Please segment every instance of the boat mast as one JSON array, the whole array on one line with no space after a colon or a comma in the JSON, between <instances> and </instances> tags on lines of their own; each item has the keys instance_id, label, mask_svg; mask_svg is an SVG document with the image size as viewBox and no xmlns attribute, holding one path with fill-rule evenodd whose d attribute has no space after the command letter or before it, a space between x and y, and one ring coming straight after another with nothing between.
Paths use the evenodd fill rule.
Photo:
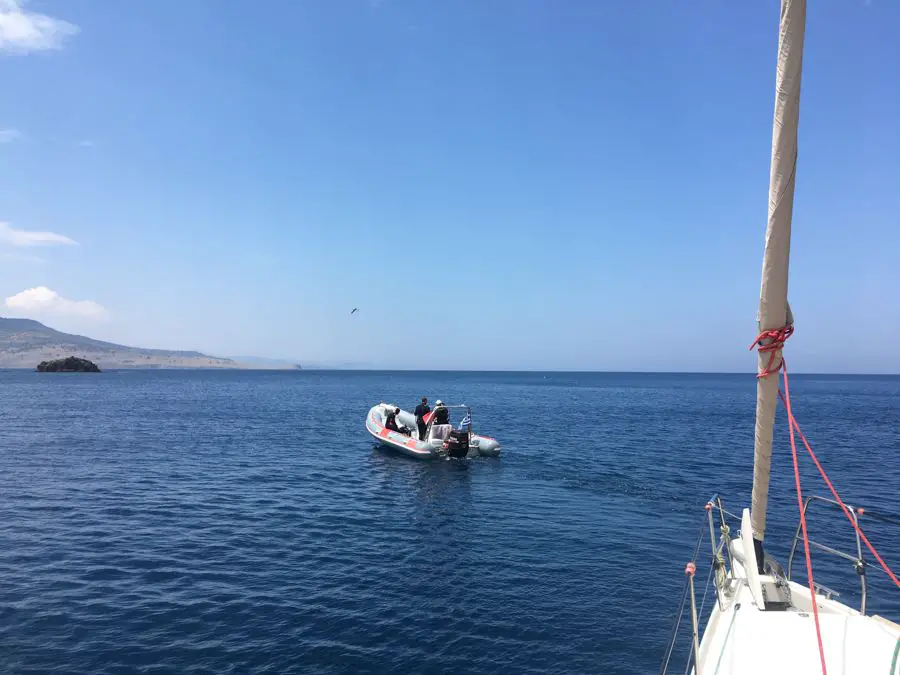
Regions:
<instances>
[{"instance_id":1,"label":"boat mast","mask_svg":"<svg viewBox=\"0 0 900 675\"><path fill-rule=\"evenodd\" d=\"M802 61L806 8L806 0L782 0L780 21L767 229L766 233L758 321L760 331L779 330L793 322L787 299L791 225L794 195ZM766 376L758 378L755 435L754 471L751 504L751 522L759 569L763 568L763 552L772 450L773 427L779 384L777 370L782 362L782 349L771 352L759 352L758 373L770 372ZM774 353L774 360L770 368L769 363Z\"/></svg>"}]
</instances>

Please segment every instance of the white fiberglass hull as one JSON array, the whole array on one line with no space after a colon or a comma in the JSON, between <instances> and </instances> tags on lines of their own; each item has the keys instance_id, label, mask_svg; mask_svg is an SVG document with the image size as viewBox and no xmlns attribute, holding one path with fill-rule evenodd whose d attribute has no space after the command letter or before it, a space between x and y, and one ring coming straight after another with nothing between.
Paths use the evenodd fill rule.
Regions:
<instances>
[{"instance_id":1,"label":"white fiberglass hull","mask_svg":"<svg viewBox=\"0 0 900 675\"><path fill-rule=\"evenodd\" d=\"M782 580L756 572L757 562L752 540L749 510L745 510L739 537L727 541L733 566L715 591L717 597L699 645L699 667L691 671L703 675L821 675L822 671L809 588L789 580ZM878 616L866 615L838 601L817 594L816 601L828 675L895 675L900 672L900 625Z\"/></svg>"},{"instance_id":2,"label":"white fiberglass hull","mask_svg":"<svg viewBox=\"0 0 900 675\"><path fill-rule=\"evenodd\" d=\"M384 425L388 411L397 408L393 405L381 403L369 409L366 420L366 429L381 446L396 450L406 455L420 459L430 459L447 456L447 444L442 439L430 438L424 441L418 439L415 416L407 411L401 410L396 419L399 426L407 426L411 431L411 436L387 429ZM492 438L471 433L469 440L468 457L486 456L493 457L500 455L500 443Z\"/></svg>"}]
</instances>

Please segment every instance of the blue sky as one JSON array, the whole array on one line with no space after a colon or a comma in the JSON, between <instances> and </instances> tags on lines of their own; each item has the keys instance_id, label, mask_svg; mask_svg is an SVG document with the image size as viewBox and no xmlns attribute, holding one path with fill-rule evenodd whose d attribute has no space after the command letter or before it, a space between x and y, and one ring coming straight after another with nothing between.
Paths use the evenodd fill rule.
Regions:
<instances>
[{"instance_id":1,"label":"blue sky","mask_svg":"<svg viewBox=\"0 0 900 675\"><path fill-rule=\"evenodd\" d=\"M753 371L756 359L745 350L754 337L767 198L778 2L549 0L233 0L155 0L151 2L0 0L0 223L0 299L4 315L31 316L59 328L128 344L386 367ZM900 42L900 5L886 0L823 0L809 5L790 292L798 328L787 353L795 371L900 372Z\"/></svg>"}]
</instances>

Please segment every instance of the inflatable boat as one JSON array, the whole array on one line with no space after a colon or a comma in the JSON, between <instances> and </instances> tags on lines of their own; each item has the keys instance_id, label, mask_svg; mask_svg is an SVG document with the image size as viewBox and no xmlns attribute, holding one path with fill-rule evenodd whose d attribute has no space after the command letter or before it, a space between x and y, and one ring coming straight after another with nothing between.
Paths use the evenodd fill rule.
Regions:
<instances>
[{"instance_id":1,"label":"inflatable boat","mask_svg":"<svg viewBox=\"0 0 900 675\"><path fill-rule=\"evenodd\" d=\"M434 411L425 416L426 432L424 440L419 440L415 414L401 409L395 418L399 431L390 430L385 426L389 412L399 408L392 404L380 403L371 408L366 418L366 427L370 434L383 446L397 450L407 455L422 459L428 459L440 457L452 457L457 458L483 456L494 457L499 455L501 447L498 441L492 438L472 433L472 417L470 407L463 405L443 406L463 414L458 430L451 424L434 424Z\"/></svg>"}]
</instances>

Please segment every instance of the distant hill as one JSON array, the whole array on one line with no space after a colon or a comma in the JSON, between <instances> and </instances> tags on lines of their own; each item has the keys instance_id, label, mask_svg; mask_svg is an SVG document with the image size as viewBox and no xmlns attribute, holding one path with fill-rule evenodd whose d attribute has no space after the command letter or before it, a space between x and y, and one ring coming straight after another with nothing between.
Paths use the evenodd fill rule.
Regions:
<instances>
[{"instance_id":1,"label":"distant hill","mask_svg":"<svg viewBox=\"0 0 900 675\"><path fill-rule=\"evenodd\" d=\"M245 368L261 367L225 358L214 357L194 351L179 351L135 348L97 340L83 336L63 333L34 320L0 317L0 368L34 368L42 361L74 356L86 358L95 363L102 369L121 368Z\"/></svg>"}]
</instances>

